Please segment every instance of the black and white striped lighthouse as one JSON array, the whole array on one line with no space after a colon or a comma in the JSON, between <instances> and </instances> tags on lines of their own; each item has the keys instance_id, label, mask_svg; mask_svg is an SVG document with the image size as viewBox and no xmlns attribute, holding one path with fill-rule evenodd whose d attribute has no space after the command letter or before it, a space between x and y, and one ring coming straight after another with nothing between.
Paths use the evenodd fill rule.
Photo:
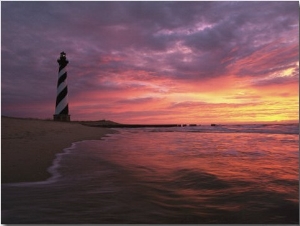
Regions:
<instances>
[{"instance_id":1,"label":"black and white striped lighthouse","mask_svg":"<svg viewBox=\"0 0 300 226\"><path fill-rule=\"evenodd\" d=\"M57 86L56 109L55 107L54 121L70 121L70 118L68 104L68 90L66 81L67 75L66 67L68 63L68 61L66 58L66 53L61 51L60 56L60 57L57 61L59 65L58 79Z\"/></svg>"}]
</instances>

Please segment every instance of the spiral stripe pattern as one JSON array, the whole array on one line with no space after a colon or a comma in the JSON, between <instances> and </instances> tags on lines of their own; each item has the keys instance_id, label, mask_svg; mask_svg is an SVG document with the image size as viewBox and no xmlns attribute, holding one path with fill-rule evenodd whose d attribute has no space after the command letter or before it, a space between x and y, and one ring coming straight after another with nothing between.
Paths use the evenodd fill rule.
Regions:
<instances>
[{"instance_id":1,"label":"spiral stripe pattern","mask_svg":"<svg viewBox=\"0 0 300 226\"><path fill-rule=\"evenodd\" d=\"M57 115L62 115L60 114L68 115L69 113L67 93L68 95L68 89L66 81L67 75L66 67L68 62L66 61L64 62L59 62L59 70L58 77L57 90L56 107L55 114Z\"/></svg>"}]
</instances>

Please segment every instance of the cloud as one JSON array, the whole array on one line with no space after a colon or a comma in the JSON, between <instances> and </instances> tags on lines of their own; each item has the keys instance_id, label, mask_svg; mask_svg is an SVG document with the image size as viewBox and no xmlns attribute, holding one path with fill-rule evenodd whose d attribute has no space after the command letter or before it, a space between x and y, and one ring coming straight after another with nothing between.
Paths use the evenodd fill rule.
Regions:
<instances>
[{"instance_id":1,"label":"cloud","mask_svg":"<svg viewBox=\"0 0 300 226\"><path fill-rule=\"evenodd\" d=\"M286 76L282 77L278 77L263 79L259 80L255 80L253 83L253 86L265 86L276 85L278 86L288 84L294 84L299 82L299 76Z\"/></svg>"},{"instance_id":2,"label":"cloud","mask_svg":"<svg viewBox=\"0 0 300 226\"><path fill-rule=\"evenodd\" d=\"M144 97L142 98L137 98L127 99L123 99L116 102L119 104L141 104L151 102L155 100L154 98L150 97Z\"/></svg>"},{"instance_id":3,"label":"cloud","mask_svg":"<svg viewBox=\"0 0 300 226\"><path fill-rule=\"evenodd\" d=\"M200 101L185 101L187 102L172 103L170 107L171 108L188 108L209 109L216 107L219 108L229 107L233 109L237 107L254 106L258 105L258 103L249 102L243 103L213 103Z\"/></svg>"},{"instance_id":4,"label":"cloud","mask_svg":"<svg viewBox=\"0 0 300 226\"><path fill-rule=\"evenodd\" d=\"M1 26L2 36L1 54L2 76L2 112L10 112L19 103L25 103L29 106L44 101L47 110L38 114L42 116L49 115L48 109L54 108L50 100L55 99L58 65L56 61L61 51L65 51L70 62L68 66L68 80L70 99L76 107L77 112L87 99L91 107L100 108L105 105L104 100L131 105L136 101L149 102L149 111L156 98L161 98L170 103L175 102L174 97L179 93L200 92L207 93L208 89L213 92L238 87L237 83L243 83L244 87L264 87L298 82L298 74L293 73L289 76L278 76L295 67L299 59L298 47L299 19L298 3L294 2L2 2L2 22ZM109 105L111 112L116 111L113 106ZM94 108L94 112L104 113ZM102 104L92 105L97 102Z\"/></svg>"}]
</instances>

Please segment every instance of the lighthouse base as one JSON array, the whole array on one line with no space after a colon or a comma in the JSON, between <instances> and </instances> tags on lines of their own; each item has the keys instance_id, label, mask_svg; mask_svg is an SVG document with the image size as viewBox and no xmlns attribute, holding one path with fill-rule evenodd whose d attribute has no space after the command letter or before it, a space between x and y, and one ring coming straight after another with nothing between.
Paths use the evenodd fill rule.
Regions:
<instances>
[{"instance_id":1,"label":"lighthouse base","mask_svg":"<svg viewBox=\"0 0 300 226\"><path fill-rule=\"evenodd\" d=\"M62 121L69 122L70 120L70 115L60 114L56 115L53 115L54 122L55 121Z\"/></svg>"}]
</instances>

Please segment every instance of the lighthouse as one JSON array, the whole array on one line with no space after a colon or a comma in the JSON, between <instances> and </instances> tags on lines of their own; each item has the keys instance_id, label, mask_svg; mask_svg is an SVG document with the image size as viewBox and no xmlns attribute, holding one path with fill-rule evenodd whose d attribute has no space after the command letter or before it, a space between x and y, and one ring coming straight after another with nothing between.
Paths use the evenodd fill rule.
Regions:
<instances>
[{"instance_id":1,"label":"lighthouse","mask_svg":"<svg viewBox=\"0 0 300 226\"><path fill-rule=\"evenodd\" d=\"M66 80L67 76L67 72L66 67L68 63L68 61L66 58L66 53L61 51L60 56L60 57L57 61L59 65L57 88L56 105L54 117L54 121L70 121L70 118L68 104L68 90Z\"/></svg>"}]
</instances>

